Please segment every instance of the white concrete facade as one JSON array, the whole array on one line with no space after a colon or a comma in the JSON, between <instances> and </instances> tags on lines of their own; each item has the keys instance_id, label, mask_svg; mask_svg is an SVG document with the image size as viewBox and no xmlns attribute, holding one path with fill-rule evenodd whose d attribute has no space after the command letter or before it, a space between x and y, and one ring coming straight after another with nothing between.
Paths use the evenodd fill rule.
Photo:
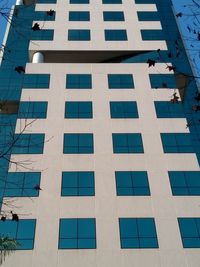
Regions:
<instances>
[{"instance_id":1,"label":"white concrete facade","mask_svg":"<svg viewBox=\"0 0 200 267\"><path fill-rule=\"evenodd\" d=\"M28 159L32 162L31 167L33 171L41 171L41 190L38 198L16 198L19 214L25 214L23 218L35 218L36 222L34 249L29 251L17 251L7 258L3 266L8 267L23 267L27 266L36 267L81 267L199 267L200 257L199 249L183 249L182 242L177 220L178 217L199 217L199 197L176 197L172 195L167 171L199 171L199 166L195 153L164 154L163 150L160 133L189 133L185 119L157 119L153 101L169 101L174 90L166 88L151 89L149 74L158 73L169 74L165 64L157 64L157 68L149 68L146 63L125 64L115 63L80 64L58 63L47 63L27 63L26 68L26 73L36 73L50 74L50 89L22 89L21 101L48 101L47 119L37 119L27 130L27 133L45 133L44 153L40 155L13 155L13 159L23 161ZM161 29L161 24L157 22L138 22L136 11L155 11L157 6L148 4L138 5L130 0L124 0L122 5L102 5L96 0L87 5L71 5L63 0L58 0L56 4L36 4L36 10L44 11L52 9L56 11L56 20L51 22L45 22L44 29L54 29L54 41L35 41L29 45L30 54L39 51L119 51L130 51L166 49L166 43L162 41L142 41L139 29ZM155 219L159 248L151 249L120 249L119 218L133 218L146 218L151 217ZM59 225L59 218L96 218L96 249L58 249ZM61 197L61 180L63 171L95 171L95 196L89 197ZM116 195L115 171L147 171L151 194L150 196L125 196L121 197ZM63 154L63 139L64 133L93 133L94 141L94 154ZM144 149L144 154L113 154L112 133L141 133ZM93 101L93 119L68 119L64 118L65 101ZM137 101L139 119L111 119L109 101ZM135 89L108 89L107 74L133 74ZM92 89L66 89L66 74L92 74ZM91 29L91 42L67 41L67 29ZM108 42L104 41L104 29L127 29L128 41ZM68 10L75 11L90 11L91 22L68 22ZM102 12L110 10L124 11L125 22L103 22ZM19 133L24 121L18 120L15 133ZM15 166L11 165L9 171L15 171ZM25 171L20 168L16 171Z\"/></svg>"}]
</instances>

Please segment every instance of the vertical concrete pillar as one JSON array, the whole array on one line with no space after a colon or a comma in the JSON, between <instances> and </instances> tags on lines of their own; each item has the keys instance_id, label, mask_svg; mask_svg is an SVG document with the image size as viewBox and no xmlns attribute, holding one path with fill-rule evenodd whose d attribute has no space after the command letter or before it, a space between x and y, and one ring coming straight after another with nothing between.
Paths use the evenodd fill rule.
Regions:
<instances>
[{"instance_id":1,"label":"vertical concrete pillar","mask_svg":"<svg viewBox=\"0 0 200 267\"><path fill-rule=\"evenodd\" d=\"M16 5L23 5L23 0L16 0Z\"/></svg>"}]
</instances>

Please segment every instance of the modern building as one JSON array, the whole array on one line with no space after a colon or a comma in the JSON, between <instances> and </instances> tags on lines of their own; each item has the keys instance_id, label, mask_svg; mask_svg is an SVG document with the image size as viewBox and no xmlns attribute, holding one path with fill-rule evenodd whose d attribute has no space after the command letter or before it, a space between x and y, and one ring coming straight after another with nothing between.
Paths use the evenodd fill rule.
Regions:
<instances>
[{"instance_id":1,"label":"modern building","mask_svg":"<svg viewBox=\"0 0 200 267\"><path fill-rule=\"evenodd\" d=\"M12 12L4 41L0 74L0 158L1 174L0 183L1 209L0 236L15 238L19 244L16 251L8 256L2 266L7 267L81 267L200 267L200 151L199 94L179 31L170 0L56 0L39 0L35 3L30 0L18 1Z\"/></svg>"}]
</instances>

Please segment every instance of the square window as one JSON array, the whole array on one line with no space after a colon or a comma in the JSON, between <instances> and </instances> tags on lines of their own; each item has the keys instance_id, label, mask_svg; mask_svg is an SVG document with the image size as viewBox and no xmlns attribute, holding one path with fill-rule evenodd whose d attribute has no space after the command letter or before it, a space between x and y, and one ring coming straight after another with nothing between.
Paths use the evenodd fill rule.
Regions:
<instances>
[{"instance_id":1,"label":"square window","mask_svg":"<svg viewBox=\"0 0 200 267\"><path fill-rule=\"evenodd\" d=\"M36 21L55 21L55 11L51 16L46 13L48 12L44 11L36 11L34 12L34 16L33 20Z\"/></svg>"},{"instance_id":2,"label":"square window","mask_svg":"<svg viewBox=\"0 0 200 267\"><path fill-rule=\"evenodd\" d=\"M66 79L66 88L69 89L91 89L92 87L92 81L91 74L67 74Z\"/></svg>"},{"instance_id":3,"label":"square window","mask_svg":"<svg viewBox=\"0 0 200 267\"><path fill-rule=\"evenodd\" d=\"M158 248L157 234L156 231L155 223L153 218L120 218L119 220L120 234L121 248L124 249L135 249L146 248L144 249L151 248Z\"/></svg>"},{"instance_id":4,"label":"square window","mask_svg":"<svg viewBox=\"0 0 200 267\"><path fill-rule=\"evenodd\" d=\"M135 0L135 3L138 4L154 4L155 2L155 0Z\"/></svg>"},{"instance_id":5,"label":"square window","mask_svg":"<svg viewBox=\"0 0 200 267\"><path fill-rule=\"evenodd\" d=\"M54 30L50 29L45 29L47 30L32 31L31 34L31 40L37 40L44 41L49 40L49 41L53 40L54 34Z\"/></svg>"},{"instance_id":6,"label":"square window","mask_svg":"<svg viewBox=\"0 0 200 267\"><path fill-rule=\"evenodd\" d=\"M104 21L124 21L124 13L119 11L104 11L103 13L103 17Z\"/></svg>"},{"instance_id":7,"label":"square window","mask_svg":"<svg viewBox=\"0 0 200 267\"><path fill-rule=\"evenodd\" d=\"M11 153L14 154L41 154L43 153L44 141L44 134L38 134L34 133L36 134L15 134L15 143L12 148Z\"/></svg>"},{"instance_id":8,"label":"square window","mask_svg":"<svg viewBox=\"0 0 200 267\"><path fill-rule=\"evenodd\" d=\"M122 4L122 0L102 0L102 3L105 4Z\"/></svg>"},{"instance_id":9,"label":"square window","mask_svg":"<svg viewBox=\"0 0 200 267\"><path fill-rule=\"evenodd\" d=\"M88 134L80 133L82 134L75 133L73 134L64 134L64 148L63 153L66 154L89 154L94 153L93 146L93 134Z\"/></svg>"},{"instance_id":10,"label":"square window","mask_svg":"<svg viewBox=\"0 0 200 267\"><path fill-rule=\"evenodd\" d=\"M114 30L108 29L104 31L105 35L105 40L108 41L127 41L128 39L127 40L127 35L126 30Z\"/></svg>"},{"instance_id":11,"label":"square window","mask_svg":"<svg viewBox=\"0 0 200 267\"><path fill-rule=\"evenodd\" d=\"M132 74L108 74L108 85L109 89L127 89L134 88L134 85L133 78Z\"/></svg>"},{"instance_id":12,"label":"square window","mask_svg":"<svg viewBox=\"0 0 200 267\"><path fill-rule=\"evenodd\" d=\"M200 218L178 218L179 227L182 240L183 247L186 248L200 248Z\"/></svg>"},{"instance_id":13,"label":"square window","mask_svg":"<svg viewBox=\"0 0 200 267\"><path fill-rule=\"evenodd\" d=\"M49 84L50 76L49 74L26 74L24 75L23 88L34 88L45 89L49 88Z\"/></svg>"},{"instance_id":14,"label":"square window","mask_svg":"<svg viewBox=\"0 0 200 267\"><path fill-rule=\"evenodd\" d=\"M164 88L173 89L177 87L176 84L175 75L171 74L149 74L150 81L151 85L151 88L157 89L158 88Z\"/></svg>"},{"instance_id":15,"label":"square window","mask_svg":"<svg viewBox=\"0 0 200 267\"><path fill-rule=\"evenodd\" d=\"M194 149L193 146L191 142L190 134L188 133L161 133L161 137L164 153L194 153Z\"/></svg>"},{"instance_id":16,"label":"square window","mask_svg":"<svg viewBox=\"0 0 200 267\"><path fill-rule=\"evenodd\" d=\"M94 172L80 171L82 172L63 172L62 175L62 187L61 196L93 196L95 195L94 184Z\"/></svg>"},{"instance_id":17,"label":"square window","mask_svg":"<svg viewBox=\"0 0 200 267\"><path fill-rule=\"evenodd\" d=\"M90 13L87 11L70 11L69 14L69 21L90 21Z\"/></svg>"},{"instance_id":18,"label":"square window","mask_svg":"<svg viewBox=\"0 0 200 267\"><path fill-rule=\"evenodd\" d=\"M137 103L133 101L117 101L115 102L110 102L110 108L111 118L116 118L114 119L123 118L138 118L138 116Z\"/></svg>"},{"instance_id":19,"label":"square window","mask_svg":"<svg viewBox=\"0 0 200 267\"><path fill-rule=\"evenodd\" d=\"M70 0L70 4L89 4L89 0Z\"/></svg>"},{"instance_id":20,"label":"square window","mask_svg":"<svg viewBox=\"0 0 200 267\"><path fill-rule=\"evenodd\" d=\"M85 119L91 119L93 117L92 108L92 102L66 102L65 105L65 118L69 118L74 119L72 118Z\"/></svg>"},{"instance_id":21,"label":"square window","mask_svg":"<svg viewBox=\"0 0 200 267\"><path fill-rule=\"evenodd\" d=\"M39 119L46 118L47 108L48 102L35 102L29 101L31 102L21 101L19 106L18 117L19 118L28 119L41 118Z\"/></svg>"},{"instance_id":22,"label":"square window","mask_svg":"<svg viewBox=\"0 0 200 267\"><path fill-rule=\"evenodd\" d=\"M57 3L57 0L37 0L37 3L42 4L48 4L46 3L50 4L54 4Z\"/></svg>"},{"instance_id":23,"label":"square window","mask_svg":"<svg viewBox=\"0 0 200 267\"><path fill-rule=\"evenodd\" d=\"M96 247L96 226L95 219L91 218L79 218L77 219L60 219L59 241L58 249L95 249Z\"/></svg>"},{"instance_id":24,"label":"square window","mask_svg":"<svg viewBox=\"0 0 200 267\"><path fill-rule=\"evenodd\" d=\"M158 118L185 118L184 109L183 110L183 105L179 104L173 104L169 101L155 101L154 103L156 111L157 117Z\"/></svg>"},{"instance_id":25,"label":"square window","mask_svg":"<svg viewBox=\"0 0 200 267\"><path fill-rule=\"evenodd\" d=\"M150 191L149 186L147 172L143 171L116 171L115 173L116 187L117 192L117 196L141 196L150 195Z\"/></svg>"},{"instance_id":26,"label":"square window","mask_svg":"<svg viewBox=\"0 0 200 267\"><path fill-rule=\"evenodd\" d=\"M116 153L144 153L143 147L141 134L137 133L114 133L113 135L112 133L113 145L113 152Z\"/></svg>"},{"instance_id":27,"label":"square window","mask_svg":"<svg viewBox=\"0 0 200 267\"><path fill-rule=\"evenodd\" d=\"M164 33L163 30L151 30L145 29L147 30L141 30L141 32L142 40L146 41L151 40L157 40L155 41L161 40L165 40L166 38Z\"/></svg>"},{"instance_id":28,"label":"square window","mask_svg":"<svg viewBox=\"0 0 200 267\"><path fill-rule=\"evenodd\" d=\"M200 172L198 171L169 171L168 173L170 181L171 188L172 190L172 194L175 196L181 196L185 195L192 196L199 196L200 194Z\"/></svg>"},{"instance_id":29,"label":"square window","mask_svg":"<svg viewBox=\"0 0 200 267\"><path fill-rule=\"evenodd\" d=\"M68 31L68 40L71 41L90 41L90 30L86 29L84 29L80 30L76 29L71 30L73 29L69 30Z\"/></svg>"},{"instance_id":30,"label":"square window","mask_svg":"<svg viewBox=\"0 0 200 267\"><path fill-rule=\"evenodd\" d=\"M41 173L37 172L8 172L7 176L5 177L5 181L2 180L0 183L0 190L3 190L3 196L6 197L36 197L39 195L39 191L35 189L35 186L40 184L40 179Z\"/></svg>"},{"instance_id":31,"label":"square window","mask_svg":"<svg viewBox=\"0 0 200 267\"><path fill-rule=\"evenodd\" d=\"M8 237L10 238L14 238L19 244L16 249L19 250L32 250L34 247L34 240L35 232L36 220L34 219L20 219L18 222L10 220L2 221L0 221L0 236Z\"/></svg>"},{"instance_id":32,"label":"square window","mask_svg":"<svg viewBox=\"0 0 200 267\"><path fill-rule=\"evenodd\" d=\"M139 11L137 12L138 18L138 20L141 21L159 21L160 19L159 12L155 12L151 11L153 12L147 11Z\"/></svg>"}]
</instances>

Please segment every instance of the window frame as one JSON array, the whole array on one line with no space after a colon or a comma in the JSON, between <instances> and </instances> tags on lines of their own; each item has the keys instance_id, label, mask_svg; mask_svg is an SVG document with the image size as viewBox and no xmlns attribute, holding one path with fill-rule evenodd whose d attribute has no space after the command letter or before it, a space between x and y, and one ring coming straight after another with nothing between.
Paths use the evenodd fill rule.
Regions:
<instances>
[{"instance_id":1,"label":"window frame","mask_svg":"<svg viewBox=\"0 0 200 267\"><path fill-rule=\"evenodd\" d=\"M92 89L92 75L90 74L77 74L73 73L71 74L67 74L66 77L66 89Z\"/></svg>"},{"instance_id":2,"label":"window frame","mask_svg":"<svg viewBox=\"0 0 200 267\"><path fill-rule=\"evenodd\" d=\"M169 101L154 101L154 105L156 113L157 118L163 118L161 119L168 118L185 118L184 110L182 105L180 104L173 104Z\"/></svg>"},{"instance_id":3,"label":"window frame","mask_svg":"<svg viewBox=\"0 0 200 267\"><path fill-rule=\"evenodd\" d=\"M178 221L179 229L181 237L183 248L192 249L192 248L195 249L200 248L200 218L196 217L197 218L193 217L181 217L183 218L178 218ZM192 243L191 245L191 241L193 241Z\"/></svg>"},{"instance_id":4,"label":"window frame","mask_svg":"<svg viewBox=\"0 0 200 267\"><path fill-rule=\"evenodd\" d=\"M91 33L90 29L68 29L68 41L90 41L91 39Z\"/></svg>"},{"instance_id":5,"label":"window frame","mask_svg":"<svg viewBox=\"0 0 200 267\"><path fill-rule=\"evenodd\" d=\"M92 197L90 196L95 196L95 183L94 172L92 171L64 171L66 172L62 172L61 194L62 197L83 197L87 196ZM72 180L67 184L71 185L70 184L74 186L65 186L65 178L67 181L67 179ZM65 190L68 189L67 191ZM87 176L87 180L86 178Z\"/></svg>"},{"instance_id":6,"label":"window frame","mask_svg":"<svg viewBox=\"0 0 200 267\"><path fill-rule=\"evenodd\" d=\"M166 153L195 153L191 139L190 133L160 133L161 140L163 148L163 152Z\"/></svg>"},{"instance_id":7,"label":"window frame","mask_svg":"<svg viewBox=\"0 0 200 267\"><path fill-rule=\"evenodd\" d=\"M176 84L175 75L173 74L149 74L149 79L152 90L153 89L161 88L174 89L177 87Z\"/></svg>"},{"instance_id":8,"label":"window frame","mask_svg":"<svg viewBox=\"0 0 200 267\"><path fill-rule=\"evenodd\" d=\"M44 119L47 117L47 113L48 103L47 101L20 101L19 105L18 114L18 118L25 119ZM37 111L37 109L41 109L41 111ZM22 112L21 110L22 108Z\"/></svg>"},{"instance_id":9,"label":"window frame","mask_svg":"<svg viewBox=\"0 0 200 267\"><path fill-rule=\"evenodd\" d=\"M89 4L90 3L89 0L69 0L69 4Z\"/></svg>"},{"instance_id":10,"label":"window frame","mask_svg":"<svg viewBox=\"0 0 200 267\"><path fill-rule=\"evenodd\" d=\"M125 21L124 12L122 11L103 11L103 21Z\"/></svg>"},{"instance_id":11,"label":"window frame","mask_svg":"<svg viewBox=\"0 0 200 267\"><path fill-rule=\"evenodd\" d=\"M25 89L33 88L34 89L49 89L50 79L50 74L25 74L24 77L23 83L22 87Z\"/></svg>"},{"instance_id":12,"label":"window frame","mask_svg":"<svg viewBox=\"0 0 200 267\"><path fill-rule=\"evenodd\" d=\"M90 12L88 11L69 11L69 15L68 20L71 21L90 21Z\"/></svg>"},{"instance_id":13,"label":"window frame","mask_svg":"<svg viewBox=\"0 0 200 267\"><path fill-rule=\"evenodd\" d=\"M109 89L133 89L134 87L134 82L133 75L131 74L107 74L108 86Z\"/></svg>"},{"instance_id":14,"label":"window frame","mask_svg":"<svg viewBox=\"0 0 200 267\"><path fill-rule=\"evenodd\" d=\"M41 172L8 172L7 176L5 177L5 181L0 181L0 193L2 190L2 197L38 197L40 192L33 187L40 184L41 176Z\"/></svg>"},{"instance_id":15,"label":"window frame","mask_svg":"<svg viewBox=\"0 0 200 267\"><path fill-rule=\"evenodd\" d=\"M64 133L63 152L63 154L93 154L94 152L94 143L93 134L91 133ZM86 138L87 142L87 145L82 145L83 138ZM67 142L71 145L67 145L66 144ZM67 136L68 138L68 142L67 140ZM69 138L71 139L69 142ZM73 147L71 144L73 143ZM74 137L74 140L72 140L73 139ZM79 145L76 145L77 144Z\"/></svg>"},{"instance_id":16,"label":"window frame","mask_svg":"<svg viewBox=\"0 0 200 267\"><path fill-rule=\"evenodd\" d=\"M93 117L93 111L92 102L90 101L68 101L66 102L65 103L65 118L70 119L92 119Z\"/></svg>"},{"instance_id":17,"label":"window frame","mask_svg":"<svg viewBox=\"0 0 200 267\"><path fill-rule=\"evenodd\" d=\"M2 221L0 221L0 226L1 224L0 230L1 236L5 235L15 239L20 245L21 246L17 246L16 250L32 250L34 249L34 245L36 226L36 219L20 219L18 222L10 220ZM29 224L28 229L26 229L26 225ZM7 231L2 231L3 229L6 229L6 230ZM8 231L6 228L10 229ZM31 232L30 229L30 225L31 227ZM8 226L5 225L7 224Z\"/></svg>"},{"instance_id":18,"label":"window frame","mask_svg":"<svg viewBox=\"0 0 200 267\"><path fill-rule=\"evenodd\" d=\"M59 222L59 230L58 245L58 249L96 249L96 219L94 218L61 218ZM64 233L64 230L61 228L64 228L63 225L68 226L72 228L69 232L69 229L68 232ZM87 227L88 222L90 225L89 229L93 228L92 232L88 232L88 236L86 232L88 225ZM87 241L85 245L83 245L83 244L85 240ZM81 229L81 224L83 225L82 230L78 230ZM68 240L68 244L66 243ZM71 245L70 243L71 240Z\"/></svg>"},{"instance_id":19,"label":"window frame","mask_svg":"<svg viewBox=\"0 0 200 267\"><path fill-rule=\"evenodd\" d=\"M11 150L11 154L43 154L45 139L45 134L39 133L33 133L31 134L15 134L14 138L15 138L16 141ZM37 144L34 142L38 139L39 139L38 143ZM25 150L23 151L21 153L21 150ZM26 144L23 144L24 143Z\"/></svg>"},{"instance_id":20,"label":"window frame","mask_svg":"<svg viewBox=\"0 0 200 267\"><path fill-rule=\"evenodd\" d=\"M104 32L105 41L128 41L128 38L126 29L105 29Z\"/></svg>"},{"instance_id":21,"label":"window frame","mask_svg":"<svg viewBox=\"0 0 200 267\"><path fill-rule=\"evenodd\" d=\"M200 171L168 171L168 173L171 189L173 197L174 196L200 196Z\"/></svg>"},{"instance_id":22,"label":"window frame","mask_svg":"<svg viewBox=\"0 0 200 267\"><path fill-rule=\"evenodd\" d=\"M144 153L143 143L142 139L142 135L139 133L112 133L113 152L115 154L139 154ZM120 145L116 144L120 141ZM134 144L137 143L137 145Z\"/></svg>"},{"instance_id":23,"label":"window frame","mask_svg":"<svg viewBox=\"0 0 200 267\"><path fill-rule=\"evenodd\" d=\"M121 249L159 249L157 234L155 222L154 218L119 218L119 229L120 239ZM149 229L153 230L152 234L148 233L147 229L147 225ZM153 245L148 244L149 240L151 240Z\"/></svg>"},{"instance_id":24,"label":"window frame","mask_svg":"<svg viewBox=\"0 0 200 267\"><path fill-rule=\"evenodd\" d=\"M150 196L150 190L149 186L148 175L146 171L115 171L116 194L118 196Z\"/></svg>"},{"instance_id":25,"label":"window frame","mask_svg":"<svg viewBox=\"0 0 200 267\"><path fill-rule=\"evenodd\" d=\"M111 119L135 119L139 118L138 112L137 103L136 101L110 101L110 113Z\"/></svg>"},{"instance_id":26,"label":"window frame","mask_svg":"<svg viewBox=\"0 0 200 267\"><path fill-rule=\"evenodd\" d=\"M102 0L102 4L122 4L122 0Z\"/></svg>"}]
</instances>

